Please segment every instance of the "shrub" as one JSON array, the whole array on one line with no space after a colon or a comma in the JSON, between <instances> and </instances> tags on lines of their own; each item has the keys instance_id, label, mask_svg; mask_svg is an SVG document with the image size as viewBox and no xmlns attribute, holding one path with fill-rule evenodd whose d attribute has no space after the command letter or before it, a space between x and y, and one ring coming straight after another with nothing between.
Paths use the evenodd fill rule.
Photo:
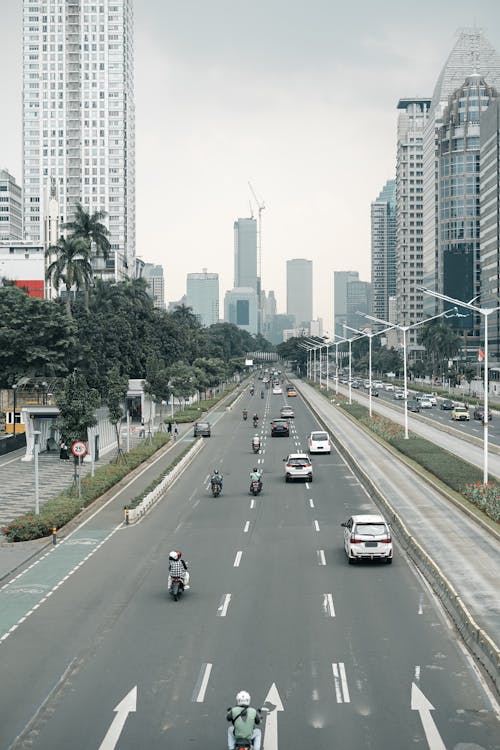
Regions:
<instances>
[{"instance_id":1,"label":"shrub","mask_svg":"<svg viewBox=\"0 0 500 750\"><path fill-rule=\"evenodd\" d=\"M500 486L495 483L482 484L480 481L475 483L465 485L462 489L463 495L472 503L479 508L495 521L500 523Z\"/></svg>"}]
</instances>

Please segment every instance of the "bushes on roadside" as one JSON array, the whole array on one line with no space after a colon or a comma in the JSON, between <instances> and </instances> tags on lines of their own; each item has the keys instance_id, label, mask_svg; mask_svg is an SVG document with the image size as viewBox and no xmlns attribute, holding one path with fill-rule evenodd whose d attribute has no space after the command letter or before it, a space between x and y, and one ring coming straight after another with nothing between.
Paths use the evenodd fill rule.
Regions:
<instances>
[{"instance_id":1,"label":"bushes on roadside","mask_svg":"<svg viewBox=\"0 0 500 750\"><path fill-rule=\"evenodd\" d=\"M2 531L8 541L15 542L27 541L51 535L53 526L59 529L77 515L82 509L90 504L116 484L136 467L152 455L170 440L167 433L157 433L153 438L151 443L145 441L128 453L123 455L118 462L105 465L97 468L94 477L87 476L81 479L81 498L75 497L73 488L66 490L42 505L38 516L33 513L27 513L15 519L4 527Z\"/></svg>"}]
</instances>

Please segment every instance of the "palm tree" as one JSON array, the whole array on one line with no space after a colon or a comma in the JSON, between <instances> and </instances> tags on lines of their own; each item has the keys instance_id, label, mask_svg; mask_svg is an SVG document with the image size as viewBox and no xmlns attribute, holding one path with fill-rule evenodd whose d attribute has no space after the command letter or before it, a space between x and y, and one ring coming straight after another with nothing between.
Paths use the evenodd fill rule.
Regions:
<instances>
[{"instance_id":1,"label":"palm tree","mask_svg":"<svg viewBox=\"0 0 500 750\"><path fill-rule=\"evenodd\" d=\"M47 255L56 254L56 258L48 267L46 273L46 279L52 283L57 291L62 283L66 289L66 306L67 314L71 319L71 297L70 293L72 288L88 290L92 282L92 268L90 260L90 251L88 243L83 238L71 237L67 239L61 236L56 246L48 247Z\"/></svg>"},{"instance_id":2,"label":"palm tree","mask_svg":"<svg viewBox=\"0 0 500 750\"><path fill-rule=\"evenodd\" d=\"M70 230L72 237L81 238L88 242L90 247L95 247L95 256L102 256L106 261L109 256L110 248L109 235L109 231L106 226L102 223L107 215L105 211L96 211L92 214L85 211L81 204L77 204L75 211L75 216L74 221L63 224L63 229Z\"/></svg>"}]
</instances>

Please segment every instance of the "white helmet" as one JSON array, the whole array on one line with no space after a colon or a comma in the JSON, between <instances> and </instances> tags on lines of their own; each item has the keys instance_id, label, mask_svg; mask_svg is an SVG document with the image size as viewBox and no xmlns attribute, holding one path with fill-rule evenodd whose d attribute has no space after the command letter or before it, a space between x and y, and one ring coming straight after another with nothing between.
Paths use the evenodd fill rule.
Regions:
<instances>
[{"instance_id":1,"label":"white helmet","mask_svg":"<svg viewBox=\"0 0 500 750\"><path fill-rule=\"evenodd\" d=\"M178 552L174 550L172 550L169 554L169 559L175 561L178 559Z\"/></svg>"},{"instance_id":2,"label":"white helmet","mask_svg":"<svg viewBox=\"0 0 500 750\"><path fill-rule=\"evenodd\" d=\"M249 706L251 698L249 693L245 691L241 691L237 694L236 698L236 702L238 706Z\"/></svg>"}]
</instances>

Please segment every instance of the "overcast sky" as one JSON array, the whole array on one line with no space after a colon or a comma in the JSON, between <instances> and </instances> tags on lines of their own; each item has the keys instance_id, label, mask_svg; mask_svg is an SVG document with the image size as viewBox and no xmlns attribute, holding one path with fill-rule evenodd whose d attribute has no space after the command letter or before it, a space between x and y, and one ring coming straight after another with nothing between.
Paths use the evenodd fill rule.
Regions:
<instances>
[{"instance_id":1,"label":"overcast sky","mask_svg":"<svg viewBox=\"0 0 500 750\"><path fill-rule=\"evenodd\" d=\"M362 279L370 281L370 205L395 170L396 105L400 97L431 95L438 75L455 41L457 28L476 24L483 29L494 47L500 51L500 2L496 0L360 0L348 3L325 0L135 0L137 219L137 255L164 266L167 300L176 300L185 293L186 273L207 269L220 275L222 309L224 291L233 286L233 221L250 214L248 180L266 205L263 215L263 288L276 290L279 312L286 312L286 259L301 257L313 260L315 316L324 317L326 331L331 332L333 270L359 270ZM0 46L2 63L0 135L0 165L9 169L21 183L22 0L1 0Z\"/></svg>"}]
</instances>

